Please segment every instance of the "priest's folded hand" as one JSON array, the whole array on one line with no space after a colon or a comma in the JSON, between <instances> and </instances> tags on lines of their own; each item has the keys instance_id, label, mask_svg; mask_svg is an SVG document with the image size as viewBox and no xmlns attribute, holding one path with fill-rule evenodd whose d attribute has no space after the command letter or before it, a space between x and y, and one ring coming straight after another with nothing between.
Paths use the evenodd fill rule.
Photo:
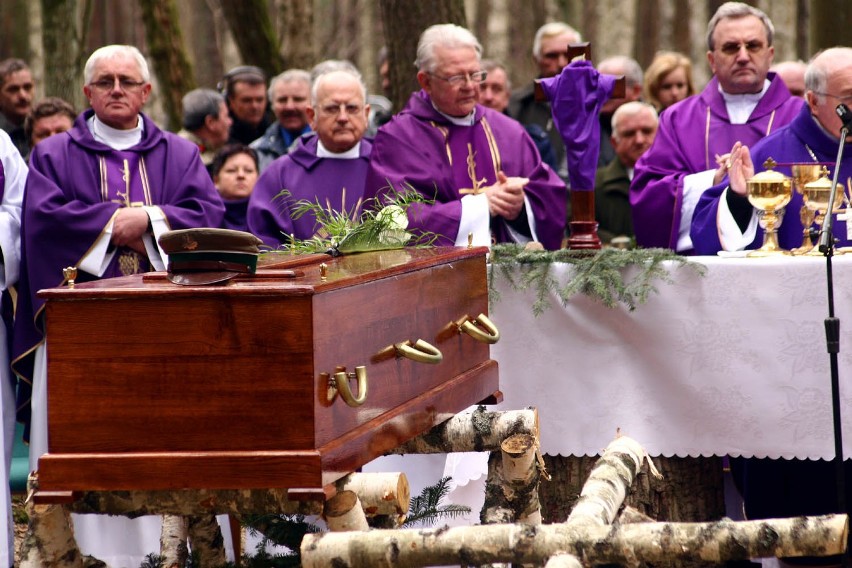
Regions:
<instances>
[{"instance_id":1,"label":"priest's folded hand","mask_svg":"<svg viewBox=\"0 0 852 568\"><path fill-rule=\"evenodd\" d=\"M747 196L747 191L746 180L754 176L755 170L750 154L749 148L737 141L734 146L730 155L729 161L730 165L728 173L730 187L732 191L742 196Z\"/></svg>"},{"instance_id":2,"label":"priest's folded hand","mask_svg":"<svg viewBox=\"0 0 852 568\"><path fill-rule=\"evenodd\" d=\"M498 181L487 189L485 193L488 199L490 216L499 216L509 220L515 220L519 215L524 203L524 193L523 188L529 182L529 178L515 177L507 177L502 171L498 173Z\"/></svg>"},{"instance_id":3,"label":"priest's folded hand","mask_svg":"<svg viewBox=\"0 0 852 568\"><path fill-rule=\"evenodd\" d=\"M143 234L147 231L149 220L147 212L142 207L127 207L118 209L114 219L111 241L115 246L128 246L140 239Z\"/></svg>"}]
</instances>

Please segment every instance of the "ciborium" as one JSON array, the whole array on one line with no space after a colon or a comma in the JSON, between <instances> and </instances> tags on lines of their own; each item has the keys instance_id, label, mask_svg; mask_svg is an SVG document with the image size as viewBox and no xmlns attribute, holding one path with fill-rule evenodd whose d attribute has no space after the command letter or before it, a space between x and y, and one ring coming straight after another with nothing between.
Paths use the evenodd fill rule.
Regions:
<instances>
[{"instance_id":1,"label":"ciborium","mask_svg":"<svg viewBox=\"0 0 852 568\"><path fill-rule=\"evenodd\" d=\"M804 185L803 192L803 197L808 208L814 212L814 223L821 229L827 213L832 187L832 182L829 178L829 172L827 168L822 167L819 178L811 182ZM832 213L837 213L841 211L843 207L843 199L836 199L834 205ZM818 250L814 247L807 254L813 256L823 256L823 253Z\"/></svg>"},{"instance_id":2,"label":"ciborium","mask_svg":"<svg viewBox=\"0 0 852 568\"><path fill-rule=\"evenodd\" d=\"M765 171L759 173L746 181L748 199L752 206L760 211L760 225L764 230L764 236L763 245L758 249L750 252L747 256L752 257L758 257L782 254L790 254L790 251L781 248L778 243L777 230L782 221L783 209L789 202L792 196L792 186L791 179L783 174L772 169L778 164L770 157L764 164Z\"/></svg>"},{"instance_id":3,"label":"ciborium","mask_svg":"<svg viewBox=\"0 0 852 568\"><path fill-rule=\"evenodd\" d=\"M803 204L800 210L800 218L803 228L802 244L797 248L790 251L795 255L800 255L808 253L814 249L814 245L812 239L811 226L814 222L815 216L815 210L808 206L808 199L805 193L804 188L805 184L815 181L820 177L824 166L814 163L796 163L791 165L792 181L793 189L798 193L803 196Z\"/></svg>"}]
</instances>

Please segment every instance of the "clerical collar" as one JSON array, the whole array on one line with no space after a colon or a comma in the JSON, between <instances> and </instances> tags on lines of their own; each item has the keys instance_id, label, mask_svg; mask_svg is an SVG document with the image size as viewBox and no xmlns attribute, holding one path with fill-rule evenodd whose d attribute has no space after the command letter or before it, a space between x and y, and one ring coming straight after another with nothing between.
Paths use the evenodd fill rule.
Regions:
<instances>
[{"instance_id":1,"label":"clerical collar","mask_svg":"<svg viewBox=\"0 0 852 568\"><path fill-rule=\"evenodd\" d=\"M454 117L446 114L439 110L432 100L432 105L435 110L453 124L460 126L471 126L474 124L475 114L475 108L467 115L463 117Z\"/></svg>"},{"instance_id":2,"label":"clerical collar","mask_svg":"<svg viewBox=\"0 0 852 568\"><path fill-rule=\"evenodd\" d=\"M95 140L104 144L115 150L123 150L135 146L141 141L144 130L144 121L138 116L137 124L134 128L127 130L121 130L113 128L100 121L95 114L87 120L87 125Z\"/></svg>"},{"instance_id":3,"label":"clerical collar","mask_svg":"<svg viewBox=\"0 0 852 568\"><path fill-rule=\"evenodd\" d=\"M747 122L752 112L769 88L771 82L765 78L763 88L759 93L737 94L731 94L724 91L720 85L717 87L725 102L729 118L732 124L743 124Z\"/></svg>"},{"instance_id":4,"label":"clerical collar","mask_svg":"<svg viewBox=\"0 0 852 568\"><path fill-rule=\"evenodd\" d=\"M321 158L344 159L356 159L360 157L360 140L353 147L346 151L341 153L336 153L332 152L323 146L322 142L318 140L317 143L317 156Z\"/></svg>"}]
</instances>

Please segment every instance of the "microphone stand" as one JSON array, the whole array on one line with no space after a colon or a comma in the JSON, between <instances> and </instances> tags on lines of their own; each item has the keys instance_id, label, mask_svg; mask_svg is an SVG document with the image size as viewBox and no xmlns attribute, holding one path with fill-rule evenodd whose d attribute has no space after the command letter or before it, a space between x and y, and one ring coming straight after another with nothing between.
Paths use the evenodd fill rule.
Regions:
<instances>
[{"instance_id":1,"label":"microphone stand","mask_svg":"<svg viewBox=\"0 0 852 568\"><path fill-rule=\"evenodd\" d=\"M839 148L832 183L830 196L819 238L819 249L826 257L826 273L828 300L828 316L824 321L827 349L830 359L831 385L835 454L836 490L838 505L838 513L843 513L846 508L846 492L843 453L838 362L840 320L835 316L832 260L834 251L833 222L834 217L832 213L837 198L839 173L846 139L849 133L848 125L852 117L848 108L841 103L836 110L841 119L843 125L840 131ZM843 566L849 566L850 553L848 547L843 559Z\"/></svg>"}]
</instances>

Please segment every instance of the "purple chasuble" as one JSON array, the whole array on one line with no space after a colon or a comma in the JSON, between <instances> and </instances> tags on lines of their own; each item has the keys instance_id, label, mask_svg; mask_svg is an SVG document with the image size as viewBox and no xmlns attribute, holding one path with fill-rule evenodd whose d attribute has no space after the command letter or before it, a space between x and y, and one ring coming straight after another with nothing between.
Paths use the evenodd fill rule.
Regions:
<instances>
[{"instance_id":1,"label":"purple chasuble","mask_svg":"<svg viewBox=\"0 0 852 568\"><path fill-rule=\"evenodd\" d=\"M700 94L688 98L668 108L660 117L659 127L653 145L637 162L630 190L630 199L637 242L642 247L676 248L683 200L683 178L688 175L716 168L715 156L729 153L734 143L738 141L750 146L791 121L804 104L804 99L792 97L780 78L769 72L770 86L753 111L745 124L731 124L723 97L719 91L718 82L715 76Z\"/></svg>"},{"instance_id":2,"label":"purple chasuble","mask_svg":"<svg viewBox=\"0 0 852 568\"><path fill-rule=\"evenodd\" d=\"M564 232L567 189L560 179L541 159L534 143L521 125L510 117L476 104L473 126L461 126L451 123L433 107L430 97L422 90L411 96L405 108L379 130L375 139L365 189L365 199L387 195L394 191L415 190L435 203L411 206L408 213L410 230L431 232L439 235L437 245L454 245L457 236L462 213L461 198L495 183L500 169L509 177L527 177L530 181L523 190L532 210L525 213L534 219L538 239L548 249L560 249ZM506 222L501 218L491 218L491 229L494 242L513 242Z\"/></svg>"},{"instance_id":3,"label":"purple chasuble","mask_svg":"<svg viewBox=\"0 0 852 568\"><path fill-rule=\"evenodd\" d=\"M293 203L302 200L314 201L338 211L352 211L363 197L365 179L373 145L366 139L361 139L359 157L354 159L321 158L317 156L318 138L314 133L299 138L296 148L271 163L262 173L256 184L249 201L247 216L248 229L271 247L275 248L290 241L290 235L299 240L311 239L317 231L315 215L309 213L296 219L292 218ZM285 190L290 193L289 198L279 195Z\"/></svg>"},{"instance_id":4,"label":"purple chasuble","mask_svg":"<svg viewBox=\"0 0 852 568\"><path fill-rule=\"evenodd\" d=\"M221 226L224 207L194 144L175 135L161 130L145 115L141 115L144 125L142 138L136 146L119 152L95 140L86 123L94 112L90 109L78 116L72 129L47 139L36 146L31 155L23 205L21 234L22 260L14 334L12 366L21 379L18 394L18 419L28 424L30 389L34 351L43 340L42 300L36 296L40 289L58 286L64 282L62 268L77 266L100 236L117 210L129 202L158 206L171 229ZM121 274L121 255L116 253L106 271L107 275ZM96 276L79 271L77 281L95 280ZM124 179L124 158L128 160L129 181Z\"/></svg>"},{"instance_id":5,"label":"purple chasuble","mask_svg":"<svg viewBox=\"0 0 852 568\"><path fill-rule=\"evenodd\" d=\"M550 102L554 120L565 144L569 183L573 191L594 191L597 165L600 146L599 112L601 107L611 96L616 80L614 76L600 74L589 61L572 61L559 75L539 81Z\"/></svg>"},{"instance_id":6,"label":"purple chasuble","mask_svg":"<svg viewBox=\"0 0 852 568\"><path fill-rule=\"evenodd\" d=\"M791 177L790 163L828 163L829 179L833 179L834 168L839 142L825 132L812 116L808 107L804 106L792 122L759 142L750 151L756 174L764 170L763 164L770 157L779 164L774 170ZM691 228L691 236L697 254L714 254L722 249L718 234L717 219L719 200L728 183L727 177L722 183L708 190L703 194L696 207ZM803 204L801 193L794 191L778 232L778 240L781 247L788 249L797 248L802 243L803 227L798 214ZM847 194L852 188L852 154L844 153L838 180L839 191L846 187ZM835 219L832 232L842 245L847 245L846 223ZM763 231L759 227L755 239L747 248L757 248L763 243ZM838 193L838 200L843 197Z\"/></svg>"}]
</instances>

